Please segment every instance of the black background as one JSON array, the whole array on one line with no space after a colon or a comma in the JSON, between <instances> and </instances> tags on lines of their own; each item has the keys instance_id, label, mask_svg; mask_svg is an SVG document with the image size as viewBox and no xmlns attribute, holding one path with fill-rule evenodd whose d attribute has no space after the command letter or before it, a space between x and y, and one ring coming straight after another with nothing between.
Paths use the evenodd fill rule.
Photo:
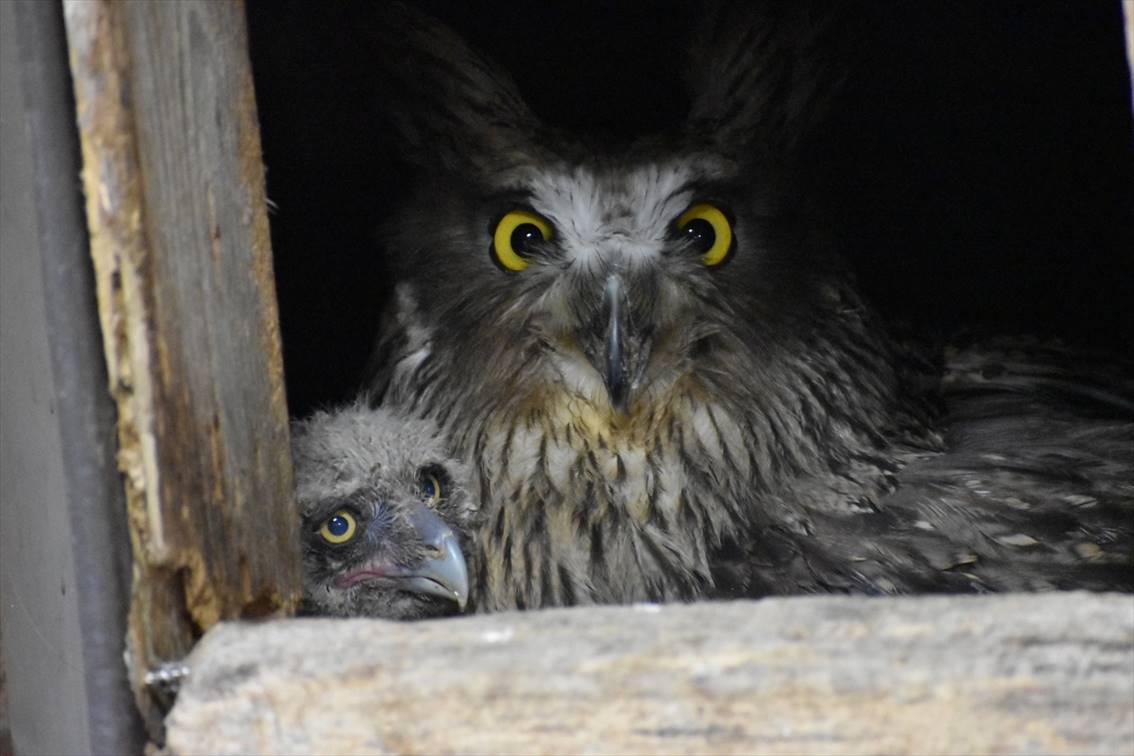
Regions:
<instances>
[{"instance_id":1,"label":"black background","mask_svg":"<svg viewBox=\"0 0 1134 756\"><path fill-rule=\"evenodd\" d=\"M1134 168L1129 84L1119 0L859 3L867 33L816 158L833 197L833 226L867 293L889 316L942 334L962 329L1057 336L1129 351L1134 329ZM296 414L349 396L357 387L389 285L373 232L407 175L388 141L371 69L376 51L356 42L374 11L372 3L248 0L250 40L265 156L290 408ZM689 105L681 80L688 37L703 4L694 2L462 3L437 0L419 3L512 73L530 106L546 121L573 130L631 136L675 126Z\"/></svg>"}]
</instances>

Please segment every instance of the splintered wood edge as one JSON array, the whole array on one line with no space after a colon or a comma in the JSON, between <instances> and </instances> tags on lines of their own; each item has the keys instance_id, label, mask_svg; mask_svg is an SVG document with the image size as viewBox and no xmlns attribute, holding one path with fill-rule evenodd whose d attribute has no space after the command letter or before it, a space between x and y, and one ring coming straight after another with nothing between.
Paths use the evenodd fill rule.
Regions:
<instances>
[{"instance_id":1,"label":"splintered wood edge","mask_svg":"<svg viewBox=\"0 0 1134 756\"><path fill-rule=\"evenodd\" d=\"M206 628L223 616L233 616L233 597L217 594L207 557L185 538L170 539L166 528L185 527L183 522L166 523L163 504L158 425L158 392L152 376L162 355L155 328L152 251L146 230L146 202L139 139L131 77L139 74L130 58L129 6L106 1L64 0L64 14L83 162L82 180L109 387L118 411L118 464L123 476L134 561L126 655L132 687L152 738L160 742L162 710L143 683L147 670L162 662L182 658L192 647L198 626ZM239 145L240 190L248 202L245 222L250 229L252 276L264 294L255 315L270 401L286 434L287 421L259 135L250 69L240 72L236 138ZM261 577L253 587L246 561L239 561L240 584L245 587L241 612L291 612L298 598L298 557L290 581L280 579L265 595ZM284 458L278 480L290 492L290 460Z\"/></svg>"},{"instance_id":2,"label":"splintered wood edge","mask_svg":"<svg viewBox=\"0 0 1134 756\"><path fill-rule=\"evenodd\" d=\"M190 658L191 675L167 721L170 753L829 753L1130 753L1134 747L1134 598L1129 595L1066 594L898 598L817 597L683 605L586 608L491 615L413 623L323 619L220 624L206 634Z\"/></svg>"}]
</instances>

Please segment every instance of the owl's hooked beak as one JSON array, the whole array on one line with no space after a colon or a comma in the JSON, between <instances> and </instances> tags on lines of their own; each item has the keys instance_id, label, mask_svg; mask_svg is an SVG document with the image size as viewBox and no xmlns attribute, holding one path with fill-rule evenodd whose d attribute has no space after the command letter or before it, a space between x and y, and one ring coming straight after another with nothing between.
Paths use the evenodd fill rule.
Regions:
<instances>
[{"instance_id":1,"label":"owl's hooked beak","mask_svg":"<svg viewBox=\"0 0 1134 756\"><path fill-rule=\"evenodd\" d=\"M623 344L624 327L622 322L623 304L623 288L621 280L617 274L612 274L607 280L604 293L604 306L608 320L604 343L605 347L603 370L604 381L612 404L618 411L625 411L628 395L628 372L625 368Z\"/></svg>"},{"instance_id":2,"label":"owl's hooked beak","mask_svg":"<svg viewBox=\"0 0 1134 756\"><path fill-rule=\"evenodd\" d=\"M626 412L630 406L632 395L637 386L640 363L648 351L642 343L641 334L635 330L631 321L627 291L619 273L611 273L606 280L603 296L603 313L605 320L601 353L596 349L591 357L603 378L612 407L619 412Z\"/></svg>"}]
</instances>

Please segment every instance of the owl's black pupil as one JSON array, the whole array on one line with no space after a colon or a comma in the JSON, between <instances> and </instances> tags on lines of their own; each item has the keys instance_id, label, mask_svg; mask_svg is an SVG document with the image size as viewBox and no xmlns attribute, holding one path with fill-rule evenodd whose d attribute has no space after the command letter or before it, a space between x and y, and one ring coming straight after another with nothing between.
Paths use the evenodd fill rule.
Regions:
<instances>
[{"instance_id":1,"label":"owl's black pupil","mask_svg":"<svg viewBox=\"0 0 1134 756\"><path fill-rule=\"evenodd\" d=\"M522 255L530 253L534 244L543 240L543 235L536 225L529 223L523 223L516 227L511 236L511 242L513 250L518 254Z\"/></svg>"},{"instance_id":2,"label":"owl's black pupil","mask_svg":"<svg viewBox=\"0 0 1134 756\"><path fill-rule=\"evenodd\" d=\"M341 516L337 515L329 519L327 526L330 533L335 536L340 536L345 534L349 530L349 525L346 519Z\"/></svg>"},{"instance_id":3,"label":"owl's black pupil","mask_svg":"<svg viewBox=\"0 0 1134 756\"><path fill-rule=\"evenodd\" d=\"M683 232L693 247L702 252L708 252L713 246L716 240L716 235L711 223L703 218L697 218L692 220L684 226Z\"/></svg>"},{"instance_id":4,"label":"owl's black pupil","mask_svg":"<svg viewBox=\"0 0 1134 756\"><path fill-rule=\"evenodd\" d=\"M423 492L426 498L431 499L436 495L436 488L433 481L431 479L423 482Z\"/></svg>"}]
</instances>

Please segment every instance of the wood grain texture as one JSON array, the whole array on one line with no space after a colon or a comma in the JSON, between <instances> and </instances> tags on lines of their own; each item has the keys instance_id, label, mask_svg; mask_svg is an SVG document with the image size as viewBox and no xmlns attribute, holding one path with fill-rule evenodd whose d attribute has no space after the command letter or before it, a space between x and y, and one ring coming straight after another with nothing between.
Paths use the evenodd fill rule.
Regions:
<instances>
[{"instance_id":1,"label":"wood grain texture","mask_svg":"<svg viewBox=\"0 0 1134 756\"><path fill-rule=\"evenodd\" d=\"M147 667L185 655L197 635L221 619L291 611L299 594L299 556L279 336L260 147L242 3L201 1L115 3L102 0L64 4L84 162L83 181L110 383L119 411L119 459L126 485L135 570L129 633L133 683L152 726L159 718L141 683Z\"/></svg>"},{"instance_id":2,"label":"wood grain texture","mask_svg":"<svg viewBox=\"0 0 1134 756\"><path fill-rule=\"evenodd\" d=\"M1134 748L1134 596L1070 593L1024 596L881 598L820 597L725 603L550 610L398 624L375 620L289 620L257 624L221 623L206 635L190 658L192 675L167 720L170 752L177 754L290 753L956 753L1131 753Z\"/></svg>"}]
</instances>

